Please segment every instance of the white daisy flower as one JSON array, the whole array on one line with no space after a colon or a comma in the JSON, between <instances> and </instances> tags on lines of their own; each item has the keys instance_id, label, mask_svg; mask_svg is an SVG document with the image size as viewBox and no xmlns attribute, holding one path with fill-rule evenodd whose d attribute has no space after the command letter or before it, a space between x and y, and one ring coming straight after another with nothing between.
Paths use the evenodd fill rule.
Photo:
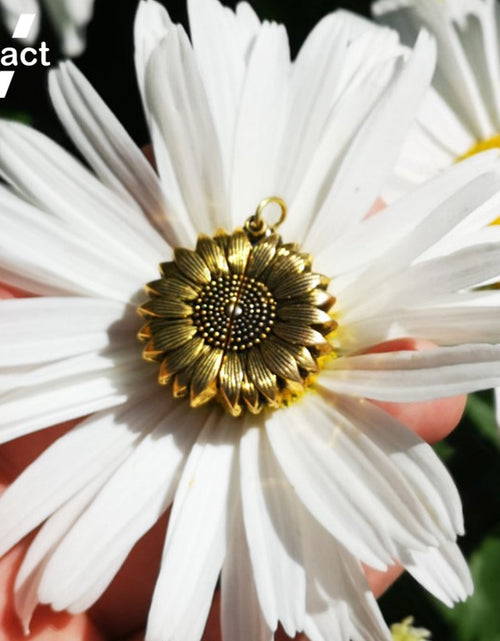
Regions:
<instances>
[{"instance_id":1,"label":"white daisy flower","mask_svg":"<svg viewBox=\"0 0 500 641\"><path fill-rule=\"evenodd\" d=\"M53 23L61 43L61 49L65 56L72 57L80 55L85 48L85 30L92 17L93 12L94 0L40 0ZM20 14L35 14L35 19L28 37L30 43L35 42L39 34L40 22L40 6L38 0L0 0L0 8L6 27L10 32L14 32Z\"/></svg>"},{"instance_id":2,"label":"white daisy flower","mask_svg":"<svg viewBox=\"0 0 500 641\"><path fill-rule=\"evenodd\" d=\"M422 27L428 29L437 40L438 56L433 86L418 117L418 123L404 149L396 170L396 177L392 185L394 196L400 195L459 160L489 148L500 147L500 70L498 6L496 0L380 0L372 5L373 13L378 20L397 29L406 44L412 45Z\"/></svg>"},{"instance_id":3,"label":"white daisy flower","mask_svg":"<svg viewBox=\"0 0 500 641\"><path fill-rule=\"evenodd\" d=\"M26 629L38 601L76 613L90 607L106 589L138 539L173 505L146 634L147 641L200 640L216 584L221 574L223 636L226 640L271 639L279 621L289 636L302 629L313 641L391 638L362 572L361 562L381 570L398 561L426 588L449 605L471 593L470 575L455 540L463 528L460 500L451 478L428 444L366 399L407 402L457 395L500 382L499 292L471 292L472 288L500 277L500 243L476 244L473 237L500 203L500 171L496 152L459 164L378 215L365 218L387 178L433 72L434 47L425 32L404 61L394 31L373 28L341 11L319 22L292 64L283 26L260 21L245 2L234 13L213 0L189 1L192 43L158 3L148 0L139 5L135 31L137 72L158 168L158 176L76 67L66 62L49 77L52 99L63 124L98 178L42 134L20 124L1 121L0 171L10 187L0 186L0 279L39 296L2 301L0 361L1 402L0 435L3 442L73 418L88 417L46 450L6 491L0 501L0 552L5 551L42 523L15 581L17 610ZM407 335L430 340L439 346L426 352L363 353L371 346ZM138 332L147 361L141 360Z\"/></svg>"},{"instance_id":4,"label":"white daisy flower","mask_svg":"<svg viewBox=\"0 0 500 641\"><path fill-rule=\"evenodd\" d=\"M404 146L393 175L384 191L385 199L391 201L458 161L488 149L500 147L500 10L496 0L380 0L373 5L374 17L398 30L403 41L410 45L414 42L420 29L425 26L437 40L438 58L433 85L418 116L418 121ZM483 232L483 240L500 238L500 228L491 228ZM500 427L500 389L495 389L497 422ZM492 222L500 223L499 217Z\"/></svg>"}]
</instances>

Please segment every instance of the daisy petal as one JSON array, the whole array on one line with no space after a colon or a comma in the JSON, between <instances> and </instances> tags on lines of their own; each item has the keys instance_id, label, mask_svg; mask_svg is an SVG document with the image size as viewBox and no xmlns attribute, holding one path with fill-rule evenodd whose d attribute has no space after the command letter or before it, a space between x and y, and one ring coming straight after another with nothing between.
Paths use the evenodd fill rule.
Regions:
<instances>
[{"instance_id":1,"label":"daisy petal","mask_svg":"<svg viewBox=\"0 0 500 641\"><path fill-rule=\"evenodd\" d=\"M463 306L445 305L420 309L411 306L401 309L392 309L348 325L345 332L340 327L339 338L345 351L364 351L369 347L387 341L410 336L431 341L441 346L462 344L475 342L496 343L500 342L500 327L496 321L498 317L498 311L495 307Z\"/></svg>"},{"instance_id":2,"label":"daisy petal","mask_svg":"<svg viewBox=\"0 0 500 641\"><path fill-rule=\"evenodd\" d=\"M485 243L465 248L453 253L422 262L394 277L390 283L392 304L399 306L409 305L417 298L421 304L430 303L438 303L442 296L454 292L495 283L500 279L500 243Z\"/></svg>"},{"instance_id":3,"label":"daisy petal","mask_svg":"<svg viewBox=\"0 0 500 641\"><path fill-rule=\"evenodd\" d=\"M499 35L498 30L498 14L496 5L492 2L487 2L483 4L475 6L476 13L473 19L468 21L465 29L461 34L462 44L466 50L477 78L483 98L487 104L491 106L494 113L490 115L497 129L500 122L500 88L496 80L500 75L500 60L498 54Z\"/></svg>"},{"instance_id":4,"label":"daisy petal","mask_svg":"<svg viewBox=\"0 0 500 641\"><path fill-rule=\"evenodd\" d=\"M324 443L335 452L333 458L338 457L353 470L356 477L365 479L364 484L376 493L379 499L383 496L384 507L377 507L378 513L387 512L384 518L387 528L387 534L397 547L404 546L420 548L435 544L441 536L441 529L446 528L441 523L437 524L411 483L407 482L399 467L369 433L363 430L363 422L354 420L350 413L341 411L340 398L325 397L325 403L318 402L324 425L321 429L315 430ZM334 427L330 430L326 429L325 417ZM346 473L340 481L348 483ZM358 493L353 484L353 493ZM354 500L362 500L360 496Z\"/></svg>"},{"instance_id":5,"label":"daisy petal","mask_svg":"<svg viewBox=\"0 0 500 641\"><path fill-rule=\"evenodd\" d=\"M175 180L188 216L196 230L211 233L221 224L225 225L227 216L226 195L219 145L204 90L191 46L183 28L173 26L149 58L146 75L146 108L155 127L153 131L153 144L155 151L161 151L157 157L159 172L165 186L165 192L169 198L170 181ZM177 196L172 201L178 218L183 213L177 204ZM182 220L176 220L174 225L179 226ZM191 237L191 245L196 240Z\"/></svg>"},{"instance_id":6,"label":"daisy petal","mask_svg":"<svg viewBox=\"0 0 500 641\"><path fill-rule=\"evenodd\" d=\"M280 178L284 185L283 191L290 199L299 186L325 131L335 100L340 99L339 87L344 71L344 63L348 55L349 21L349 14L335 13L327 16L317 24L308 36L293 65L290 80L290 102L293 106L283 136Z\"/></svg>"},{"instance_id":7,"label":"daisy petal","mask_svg":"<svg viewBox=\"0 0 500 641\"><path fill-rule=\"evenodd\" d=\"M123 200L105 187L85 168L69 154L48 138L33 129L22 124L3 120L0 124L0 134L2 141L0 160L0 174L28 200L60 221L72 226L87 238L91 237L101 250L119 257L127 264L136 266L141 270L150 270L150 261L159 262L164 258L148 240L149 230L143 235L138 233L138 226L134 222L138 215L137 211L126 206Z\"/></svg>"},{"instance_id":8,"label":"daisy petal","mask_svg":"<svg viewBox=\"0 0 500 641\"><path fill-rule=\"evenodd\" d=\"M339 359L332 362L322 375L321 385L327 389L339 393L393 402L415 402L458 395L492 387L500 384L500 345L469 344L450 347L437 348L421 352L412 351L362 355Z\"/></svg>"},{"instance_id":9,"label":"daisy petal","mask_svg":"<svg viewBox=\"0 0 500 641\"><path fill-rule=\"evenodd\" d=\"M61 284L58 278L48 278L40 279L40 273L35 270L29 265L22 262L17 254L10 254L5 253L2 258L4 263L0 268L0 281L2 284L27 293L43 296L60 296L68 293ZM17 273L20 271L32 272L32 277L24 273ZM9 263L12 267L12 270L6 267Z\"/></svg>"},{"instance_id":10,"label":"daisy petal","mask_svg":"<svg viewBox=\"0 0 500 641\"><path fill-rule=\"evenodd\" d=\"M170 231L165 222L165 204L157 176L149 163L123 127L75 65L70 62L60 63L59 69L49 72L49 88L53 104L70 137L103 182L112 189L126 201L128 206L140 213L130 221L137 227L138 232L144 234L153 245L168 258L170 254L169 247L142 216L142 212L146 213L151 221L163 231Z\"/></svg>"},{"instance_id":11,"label":"daisy petal","mask_svg":"<svg viewBox=\"0 0 500 641\"><path fill-rule=\"evenodd\" d=\"M0 368L30 364L39 364L84 353L96 352L109 346L111 339L109 328L123 318L127 309L123 304L101 299L79 298L46 298L10 299L0 301L0 332L2 339L0 346ZM134 315L130 314L120 324L120 332L133 332L136 324ZM64 305L65 310L63 322L61 318L61 309Z\"/></svg>"},{"instance_id":12,"label":"daisy petal","mask_svg":"<svg viewBox=\"0 0 500 641\"><path fill-rule=\"evenodd\" d=\"M47 215L39 209L16 197L11 191L0 185L0 221L2 228L0 243L5 281L13 284L27 282L29 290L39 294L39 288L49 286L55 294L67 293L107 298L129 302L135 297L140 286L155 274L152 265L138 264L134 261L129 263L124 256L109 250L105 252L90 232L84 231L73 221L68 225ZM11 278L11 273L20 275Z\"/></svg>"},{"instance_id":13,"label":"daisy petal","mask_svg":"<svg viewBox=\"0 0 500 641\"><path fill-rule=\"evenodd\" d=\"M415 110L430 82L435 62L435 47L427 34L422 33L417 42L414 50L408 61L367 120L346 154L341 166L338 171L327 198L317 215L307 236L307 245L317 252L321 251L328 243L328 238L334 238L342 233L344 229L354 224L365 216L381 192L381 186L391 171L399 152L400 147L415 114ZM366 168L370 167L370 171L360 166L360 160ZM330 215L332 211L336 212L335 216ZM396 112L398 117L394 118Z\"/></svg>"},{"instance_id":14,"label":"daisy petal","mask_svg":"<svg viewBox=\"0 0 500 641\"><path fill-rule=\"evenodd\" d=\"M430 214L442 203L446 201L462 187L493 168L498 159L498 152L490 151L473 157L450 167L441 174L410 192L389 207L366 219L359 225L347 231L337 238L333 238L327 249L317 254L315 259L323 263L330 259L330 271L337 275L347 271L356 269L382 255L412 232L423 219L435 214ZM435 225L434 219L432 223L426 222L428 226Z\"/></svg>"},{"instance_id":15,"label":"daisy petal","mask_svg":"<svg viewBox=\"0 0 500 641\"><path fill-rule=\"evenodd\" d=\"M405 564L405 568L430 592L451 608L456 601L463 601L474 592L472 579L466 562L458 546L452 542L446 542L439 548L430 548L429 550L411 553L412 560Z\"/></svg>"},{"instance_id":16,"label":"daisy petal","mask_svg":"<svg viewBox=\"0 0 500 641\"><path fill-rule=\"evenodd\" d=\"M77 373L81 375L89 375L108 370L114 362L117 366L119 371L120 366L134 364L134 351L127 349L130 344L129 337L125 335L125 340L117 339L113 341L113 347L104 349L99 354L92 350L87 353L67 357L53 362L43 363L39 366L19 366L4 370L0 367L0 372L3 376L2 381L2 400L15 400L18 396L18 391L23 396L23 389L39 386L41 392L44 386L48 389L50 384L59 385L66 377L72 377ZM72 342L76 342L74 336Z\"/></svg>"},{"instance_id":17,"label":"daisy petal","mask_svg":"<svg viewBox=\"0 0 500 641\"><path fill-rule=\"evenodd\" d=\"M183 405L166 404L163 396L154 400L154 414L150 414L147 429L155 428L135 446L133 451L120 466L57 548L46 566L40 586L39 597L41 602L50 603L57 610L68 609L72 612L79 612L91 606L113 579L117 567L121 565L138 539L160 518L172 501L179 469L205 419L203 411L186 423L186 415L190 408Z\"/></svg>"},{"instance_id":18,"label":"daisy petal","mask_svg":"<svg viewBox=\"0 0 500 641\"><path fill-rule=\"evenodd\" d=\"M86 420L60 438L32 463L24 472L4 493L0 499L0 551L3 553L29 532L42 522L95 477L99 475L111 466L116 465L125 458L141 435L141 431L133 426L144 424L144 395L130 402L122 409L102 412Z\"/></svg>"},{"instance_id":19,"label":"daisy petal","mask_svg":"<svg viewBox=\"0 0 500 641\"><path fill-rule=\"evenodd\" d=\"M28 549L16 578L15 587L15 608L23 626L25 634L29 634L30 623L35 609L39 602L38 589L48 559L77 519L93 499L107 478L114 470L115 466L111 465L76 494L53 514L43 525Z\"/></svg>"},{"instance_id":20,"label":"daisy petal","mask_svg":"<svg viewBox=\"0 0 500 641\"><path fill-rule=\"evenodd\" d=\"M250 639L254 641L272 641L274 636L264 619L257 596L254 579L253 571L249 556L240 504L239 502L234 514L230 540L221 575L222 609L221 617L223 638L233 641L246 641Z\"/></svg>"},{"instance_id":21,"label":"daisy petal","mask_svg":"<svg viewBox=\"0 0 500 641\"><path fill-rule=\"evenodd\" d=\"M434 84L449 103L459 105L461 118L474 133L478 140L490 137L494 133L492 123L481 95L475 75L462 44L453 19L457 17L450 13L448 2L443 12L443 7L432 0L418 0L418 2L408 2L400 0L382 0L373 7L375 15L384 22L396 26L401 24L400 10L406 13L403 22L409 23L408 36L417 28L424 26L429 29L436 39L439 50L439 59Z\"/></svg>"},{"instance_id":22,"label":"daisy petal","mask_svg":"<svg viewBox=\"0 0 500 641\"><path fill-rule=\"evenodd\" d=\"M396 553L395 541L405 541L412 546L421 547L435 540L431 533L425 531L404 504L404 497L394 495L394 491L405 492L405 486L392 488L380 472L380 454L376 457L376 449L365 439L366 452L352 446L360 437L359 430L341 419L326 402L319 402L317 397L314 404L303 402L287 411L289 422L284 426L273 417L268 421L267 430L272 447L287 477L296 490L299 497L316 519L354 554L373 567L384 569ZM382 514L387 527L381 532L378 524Z\"/></svg>"},{"instance_id":23,"label":"daisy petal","mask_svg":"<svg viewBox=\"0 0 500 641\"><path fill-rule=\"evenodd\" d=\"M336 396L336 404L340 412L349 418L373 443L399 471L403 478L397 483L408 484L412 495L418 497L418 507L414 502L414 498L408 500L408 504L415 513L420 513L422 521L426 520L422 513L422 508L448 538L454 539L457 533L463 535L464 527L461 501L456 487L450 475L431 447L405 426L371 403L361 399L354 399L344 396Z\"/></svg>"},{"instance_id":24,"label":"daisy petal","mask_svg":"<svg viewBox=\"0 0 500 641\"><path fill-rule=\"evenodd\" d=\"M304 631L311 641L326 641L333 637L338 641L349 641L351 624L348 603L343 599L344 582L339 571L338 552L341 546L334 539L303 507L301 513L301 529L303 540L304 557L308 572L306 603L306 614L304 624ZM360 599L358 594L356 600Z\"/></svg>"},{"instance_id":25,"label":"daisy petal","mask_svg":"<svg viewBox=\"0 0 500 641\"><path fill-rule=\"evenodd\" d=\"M70 358L39 368L28 374L23 382L28 387L20 386L2 395L2 415L0 419L0 442L5 442L40 429L125 403L132 391L148 388L154 379L137 358L137 349L121 349L119 345L115 352L111 351L104 355L92 354Z\"/></svg>"},{"instance_id":26,"label":"daisy petal","mask_svg":"<svg viewBox=\"0 0 500 641\"><path fill-rule=\"evenodd\" d=\"M437 145L451 157L446 165L447 167L466 149L469 149L475 142L474 138L459 117L435 89L432 86L427 94L419 113L418 124L426 130Z\"/></svg>"},{"instance_id":27,"label":"daisy petal","mask_svg":"<svg viewBox=\"0 0 500 641\"><path fill-rule=\"evenodd\" d=\"M312 120L307 115L309 133L303 132L310 140L313 156L308 156L308 146L301 139L298 159L291 156L288 143L292 144L297 133L291 134L297 128L302 130L300 120L300 105L304 98L290 110L287 132L283 139L280 161L286 167L290 162L292 171L297 164L303 170L294 175L296 185L287 180L282 188L283 193L290 202L290 211L283 227L288 237L303 241L310 225L304 226L304 220L314 220L318 211L323 205L346 152L383 95L387 90L394 73L394 66L400 55L395 34L389 30L365 29L359 34L355 25L369 23L346 12L338 11L332 18L332 29L337 23L340 30L339 37L335 39L341 50L331 49L332 59L326 62L335 66L335 55L341 58L335 85L330 84L325 87L315 84L316 70L324 65L324 52L313 58L307 54L310 47L306 42L302 73L308 77L313 95L315 91L326 92L325 100L332 105L327 120L318 132ZM317 109L325 109L318 104ZM315 130L318 138L313 138Z\"/></svg>"},{"instance_id":28,"label":"daisy petal","mask_svg":"<svg viewBox=\"0 0 500 641\"><path fill-rule=\"evenodd\" d=\"M290 70L290 55L286 30L280 25L272 23L263 23L249 56L236 127L232 161L233 170L230 185L230 210L234 218L230 221L232 225L237 224L244 217L252 214L257 206L264 198L275 194L276 174L276 162L281 132L280 123L286 116L288 106L287 97L287 87Z\"/></svg>"},{"instance_id":29,"label":"daisy petal","mask_svg":"<svg viewBox=\"0 0 500 641\"><path fill-rule=\"evenodd\" d=\"M191 39L210 107L221 149L224 174L228 179L230 175L230 166L236 122L247 64L247 57L261 25L252 8L247 3L240 3L236 13L225 7L216 0L188 0L188 8ZM212 36L213 32L219 34L215 40Z\"/></svg>"},{"instance_id":30,"label":"daisy petal","mask_svg":"<svg viewBox=\"0 0 500 641\"><path fill-rule=\"evenodd\" d=\"M362 633L361 638L389 641L390 636L364 574L360 563L353 558L303 507L300 512L304 552L309 573L308 588L307 616L304 630L312 641L327 641L333 638L339 641L347 641L354 637L354 631Z\"/></svg>"},{"instance_id":31,"label":"daisy petal","mask_svg":"<svg viewBox=\"0 0 500 641\"><path fill-rule=\"evenodd\" d=\"M353 641L360 641L367 638L373 638L382 641L389 641L391 637L379 610L378 605L373 594L367 585L366 577L358 560L347 554L342 550L339 556L344 570L344 580L346 584L347 599L352 605L351 609L352 631L350 636Z\"/></svg>"},{"instance_id":32,"label":"daisy petal","mask_svg":"<svg viewBox=\"0 0 500 641\"><path fill-rule=\"evenodd\" d=\"M398 297L395 291L392 295L392 286L384 287L384 283L395 277L397 278L402 271L410 268L413 262L421 257L468 217L477 215L483 205L491 199L500 205L500 174L497 170L479 176L437 207L432 213L432 225L427 218L422 220L412 232L395 245L391 251L372 263L369 268L356 276L356 286L350 288L350 294L346 294L342 299L342 305L353 314L368 314L367 305L375 309L378 304L383 305L390 301L397 307ZM380 288L383 294L391 293L377 298L377 302L371 301L368 293ZM439 281L439 277L433 279Z\"/></svg>"},{"instance_id":33,"label":"daisy petal","mask_svg":"<svg viewBox=\"0 0 500 641\"><path fill-rule=\"evenodd\" d=\"M141 0L138 6L134 24L135 65L137 78L143 101L145 100L145 79L148 62L152 53L160 42L166 35L173 25L167 10L158 2L154 0Z\"/></svg>"},{"instance_id":34,"label":"daisy petal","mask_svg":"<svg viewBox=\"0 0 500 641\"><path fill-rule=\"evenodd\" d=\"M289 483L283 475L273 455L268 442L259 427L250 427L243 435L240 446L241 485L244 521L257 592L263 613L269 627L275 631L279 620L287 634L292 637L303 628L305 593L305 579L296 509L296 501Z\"/></svg>"},{"instance_id":35,"label":"daisy petal","mask_svg":"<svg viewBox=\"0 0 500 641\"><path fill-rule=\"evenodd\" d=\"M483 226L479 229L475 229L475 221L471 225L452 232L436 246L426 253L425 259L434 258L446 252L452 253L460 250L470 248L482 244L500 243L500 226L491 224L490 221L486 222L486 227ZM489 208L489 200L479 209L485 211ZM496 207L495 216L499 209Z\"/></svg>"},{"instance_id":36,"label":"daisy petal","mask_svg":"<svg viewBox=\"0 0 500 641\"><path fill-rule=\"evenodd\" d=\"M222 420L219 412L213 411L192 450L179 482L170 520L160 572L153 597L146 634L148 641L162 641L166 638L176 641L199 641L202 635L216 583L221 569L226 551L227 524L227 506L235 499L231 487L235 450L235 434L232 424Z\"/></svg>"}]
</instances>

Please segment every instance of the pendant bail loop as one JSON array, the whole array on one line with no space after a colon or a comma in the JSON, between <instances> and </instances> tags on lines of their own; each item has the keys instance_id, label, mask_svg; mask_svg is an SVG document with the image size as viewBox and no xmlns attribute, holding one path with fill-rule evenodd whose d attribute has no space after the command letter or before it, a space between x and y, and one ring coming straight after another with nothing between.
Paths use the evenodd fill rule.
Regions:
<instances>
[{"instance_id":1,"label":"pendant bail loop","mask_svg":"<svg viewBox=\"0 0 500 641\"><path fill-rule=\"evenodd\" d=\"M259 204L255 212L246 222L244 228L249 235L255 238L260 238L273 232L283 223L286 218L287 210L287 206L284 200L277 196L272 196L262 200ZM278 205L281 210L280 216L276 223L269 225L264 219L262 215L264 209L273 203Z\"/></svg>"}]
</instances>

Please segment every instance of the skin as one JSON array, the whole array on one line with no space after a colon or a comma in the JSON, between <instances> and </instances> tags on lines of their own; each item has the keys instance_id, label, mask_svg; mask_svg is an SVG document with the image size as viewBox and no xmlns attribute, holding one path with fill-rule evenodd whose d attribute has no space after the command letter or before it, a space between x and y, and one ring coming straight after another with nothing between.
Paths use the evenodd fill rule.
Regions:
<instances>
[{"instance_id":1,"label":"skin","mask_svg":"<svg viewBox=\"0 0 500 641\"><path fill-rule=\"evenodd\" d=\"M35 612L31 625L29 641L144 641L144 629L158 571L168 518L167 514L140 539L107 590L88 612L77 615L53 611L47 606L39 606ZM445 438L457 426L464 411L466 396L450 398L421 403L403 404L380 402L376 404L405 424L430 444ZM35 433L0 446L0 493L34 460L55 440L76 425L76 420ZM30 534L0 559L0 641L26 641L25 636L14 610L13 589L16 574L34 535ZM385 574L365 566L365 572L371 588L376 597L381 596L402 573L402 568L394 564ZM216 591L202 641L221 641L220 614L220 593ZM422 350L432 348L431 342L406 338L381 344L368 351L375 353L403 350ZM0 298L27 296L24 292L0 284ZM149 162L155 166L152 148L150 144L142 149ZM384 203L378 199L368 215L372 215L384 208ZM275 636L276 641L290 639L279 628ZM308 641L304 634L295 636L295 641Z\"/></svg>"},{"instance_id":2,"label":"skin","mask_svg":"<svg viewBox=\"0 0 500 641\"><path fill-rule=\"evenodd\" d=\"M30 641L127 641L144 641L143 631L160 561L167 520L165 516L136 544L129 557L106 592L87 613L73 615L63 612L53 612L48 606L40 606L33 617ZM464 410L465 396L416 404L376 403L381 407L407 425L430 443L441 440L455 428ZM49 445L73 426L74 422L43 430L0 446L0 491L4 489ZM0 641L22 641L26 639L14 610L13 591L15 576L33 536L29 535L0 560ZM378 597L397 579L402 569L393 565L386 574L366 567L366 573L373 592ZM216 593L202 641L221 641L219 616L220 610L220 595ZM371 352L429 349L433 344L412 339L401 339L376 346ZM11 297L20 294L2 287L0 297ZM276 636L277 641L283 641L288 638L280 629ZM298 635L296 641L307 641L305 635Z\"/></svg>"}]
</instances>

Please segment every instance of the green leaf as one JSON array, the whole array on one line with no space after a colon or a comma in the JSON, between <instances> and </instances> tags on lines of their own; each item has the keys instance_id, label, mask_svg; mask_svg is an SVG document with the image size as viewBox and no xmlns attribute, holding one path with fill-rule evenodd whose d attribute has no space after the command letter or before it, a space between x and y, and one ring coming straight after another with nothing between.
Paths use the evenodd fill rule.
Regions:
<instances>
[{"instance_id":1,"label":"green leaf","mask_svg":"<svg viewBox=\"0 0 500 641\"><path fill-rule=\"evenodd\" d=\"M455 627L457 634L457 641L500 641L500 537L488 537L472 556L470 560L470 566L475 586L475 592L466 602L458 605L453 609L443 609L443 614Z\"/></svg>"},{"instance_id":2,"label":"green leaf","mask_svg":"<svg viewBox=\"0 0 500 641\"><path fill-rule=\"evenodd\" d=\"M468 417L477 427L482 435L493 443L500 449L500 433L496 422L493 404L477 394L471 394L468 398L466 408L466 413Z\"/></svg>"},{"instance_id":3,"label":"green leaf","mask_svg":"<svg viewBox=\"0 0 500 641\"><path fill-rule=\"evenodd\" d=\"M17 111L6 109L0 106L0 118L5 119L14 120L21 123L29 125L33 124L34 119L31 115L26 112Z\"/></svg>"},{"instance_id":4,"label":"green leaf","mask_svg":"<svg viewBox=\"0 0 500 641\"><path fill-rule=\"evenodd\" d=\"M441 441L436 443L432 446L435 452L440 458L442 461L446 462L450 460L455 453L455 449L449 442L445 441Z\"/></svg>"}]
</instances>

